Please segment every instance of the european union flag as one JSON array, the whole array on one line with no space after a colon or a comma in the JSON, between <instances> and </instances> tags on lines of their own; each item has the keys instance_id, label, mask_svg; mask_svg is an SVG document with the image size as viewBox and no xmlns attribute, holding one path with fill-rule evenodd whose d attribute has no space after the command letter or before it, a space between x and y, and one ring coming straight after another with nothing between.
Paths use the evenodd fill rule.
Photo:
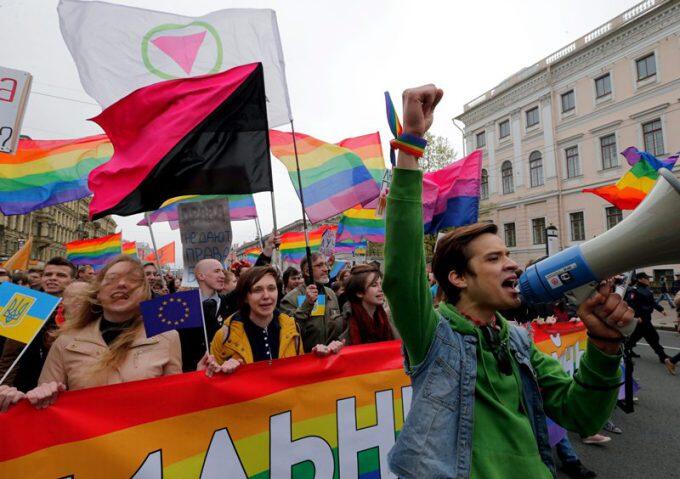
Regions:
<instances>
[{"instance_id":1,"label":"european union flag","mask_svg":"<svg viewBox=\"0 0 680 479\"><path fill-rule=\"evenodd\" d=\"M166 331L179 329L203 327L203 319L202 306L200 298L200 294L198 290L190 290L159 297L147 301L141 302L140 307L143 317L147 338L151 337L162 333Z\"/></svg>"}]
</instances>

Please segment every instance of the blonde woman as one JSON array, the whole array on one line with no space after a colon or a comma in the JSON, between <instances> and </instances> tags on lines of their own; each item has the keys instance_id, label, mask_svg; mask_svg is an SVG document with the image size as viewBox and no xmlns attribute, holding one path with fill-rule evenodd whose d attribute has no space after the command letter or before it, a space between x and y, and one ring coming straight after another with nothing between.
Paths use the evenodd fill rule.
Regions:
<instances>
[{"instance_id":1,"label":"blonde woman","mask_svg":"<svg viewBox=\"0 0 680 479\"><path fill-rule=\"evenodd\" d=\"M169 331L150 338L146 337L139 306L140 302L151 298L150 286L146 280L141 262L127 256L119 256L103 268L84 292L82 300L90 305L75 309L76 313L64 324L48 355L38 382L39 386L25 394L26 398L38 408L46 407L55 402L60 392L134 381L181 373L182 369L180 341L176 331Z\"/></svg>"}]
</instances>

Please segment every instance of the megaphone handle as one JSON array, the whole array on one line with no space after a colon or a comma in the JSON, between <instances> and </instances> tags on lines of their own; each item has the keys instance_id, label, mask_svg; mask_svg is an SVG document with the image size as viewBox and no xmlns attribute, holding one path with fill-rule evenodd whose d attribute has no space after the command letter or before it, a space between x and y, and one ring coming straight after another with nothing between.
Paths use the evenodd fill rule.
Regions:
<instances>
[{"instance_id":1,"label":"megaphone handle","mask_svg":"<svg viewBox=\"0 0 680 479\"><path fill-rule=\"evenodd\" d=\"M591 282L569 291L565 295L574 306L578 307L584 301L590 297L596 290L599 284L598 282ZM631 336L637 325L637 321L633 321L625 326L621 327L615 326L624 336ZM626 284L618 286L614 291L623 298L626 290Z\"/></svg>"}]
</instances>

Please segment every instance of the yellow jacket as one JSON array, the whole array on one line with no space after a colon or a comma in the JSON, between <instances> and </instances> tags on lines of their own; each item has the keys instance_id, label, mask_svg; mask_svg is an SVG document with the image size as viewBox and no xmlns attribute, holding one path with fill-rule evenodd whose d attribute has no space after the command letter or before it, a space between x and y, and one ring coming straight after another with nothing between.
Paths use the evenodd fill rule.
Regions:
<instances>
[{"instance_id":1,"label":"yellow jacket","mask_svg":"<svg viewBox=\"0 0 680 479\"><path fill-rule=\"evenodd\" d=\"M210 352L220 364L231 358L242 360L246 365L254 362L252 351L244 326L239 313L235 313L226 320L214 336L210 346ZM279 312L280 334L278 359L292 357L304 354L304 350L299 330L294 319Z\"/></svg>"}]
</instances>

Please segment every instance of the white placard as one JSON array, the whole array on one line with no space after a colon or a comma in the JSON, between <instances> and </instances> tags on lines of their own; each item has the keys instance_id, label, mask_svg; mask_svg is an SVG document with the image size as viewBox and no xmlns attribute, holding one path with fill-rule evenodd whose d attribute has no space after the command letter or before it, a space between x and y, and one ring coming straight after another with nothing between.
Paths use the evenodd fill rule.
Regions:
<instances>
[{"instance_id":1,"label":"white placard","mask_svg":"<svg viewBox=\"0 0 680 479\"><path fill-rule=\"evenodd\" d=\"M0 66L0 152L13 154L16 150L18 142L26 105L31 87L32 77L29 73Z\"/></svg>"}]
</instances>

